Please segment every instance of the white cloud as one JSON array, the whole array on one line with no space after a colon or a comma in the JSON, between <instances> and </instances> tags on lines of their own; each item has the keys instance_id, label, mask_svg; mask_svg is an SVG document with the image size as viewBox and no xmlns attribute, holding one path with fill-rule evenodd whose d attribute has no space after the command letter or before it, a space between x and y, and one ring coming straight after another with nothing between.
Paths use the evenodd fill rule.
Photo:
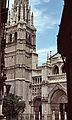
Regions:
<instances>
[{"instance_id":1,"label":"white cloud","mask_svg":"<svg viewBox=\"0 0 72 120\"><path fill-rule=\"evenodd\" d=\"M46 62L47 58L47 54L51 52L49 51L52 51L52 55L56 53L57 52L56 47L49 47L51 48L46 49L48 48L45 48L37 50L38 56L39 65L40 65Z\"/></svg>"},{"instance_id":2,"label":"white cloud","mask_svg":"<svg viewBox=\"0 0 72 120\"><path fill-rule=\"evenodd\" d=\"M45 10L45 9L40 11L40 10L35 8L33 9L34 13L34 23L36 27L38 32L41 32L45 30L46 29L53 29L58 22L57 18L56 20L52 15L43 14L43 13Z\"/></svg>"},{"instance_id":3,"label":"white cloud","mask_svg":"<svg viewBox=\"0 0 72 120\"><path fill-rule=\"evenodd\" d=\"M47 3L46 2L48 3L50 0L31 0L32 12L33 10L34 16L34 24L37 29L38 32L42 32L46 29L53 29L55 26L56 25L59 23L59 20L55 18L53 14L49 14L47 10L47 8L39 6L41 7L39 8L38 8L34 5L38 5L42 3L43 2ZM41 8L41 9L40 10L40 8Z\"/></svg>"},{"instance_id":4,"label":"white cloud","mask_svg":"<svg viewBox=\"0 0 72 120\"><path fill-rule=\"evenodd\" d=\"M44 2L45 3L47 3L51 1L49 0L29 0L31 5L36 6L34 5L38 5Z\"/></svg>"}]
</instances>

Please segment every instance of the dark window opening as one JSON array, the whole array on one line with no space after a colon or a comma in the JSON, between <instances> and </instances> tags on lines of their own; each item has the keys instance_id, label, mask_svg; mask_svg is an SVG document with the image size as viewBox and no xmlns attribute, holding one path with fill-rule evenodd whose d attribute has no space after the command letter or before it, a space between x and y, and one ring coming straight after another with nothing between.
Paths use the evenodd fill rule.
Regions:
<instances>
[{"instance_id":1,"label":"dark window opening","mask_svg":"<svg viewBox=\"0 0 72 120\"><path fill-rule=\"evenodd\" d=\"M58 66L55 66L53 72L53 74L59 74L59 70Z\"/></svg>"},{"instance_id":2,"label":"dark window opening","mask_svg":"<svg viewBox=\"0 0 72 120\"><path fill-rule=\"evenodd\" d=\"M35 91L36 93L36 89L35 87Z\"/></svg>"},{"instance_id":3,"label":"dark window opening","mask_svg":"<svg viewBox=\"0 0 72 120\"><path fill-rule=\"evenodd\" d=\"M31 41L31 36L29 34L29 38L28 39L30 43Z\"/></svg>"},{"instance_id":4,"label":"dark window opening","mask_svg":"<svg viewBox=\"0 0 72 120\"><path fill-rule=\"evenodd\" d=\"M12 42L12 34L10 34L10 42Z\"/></svg>"},{"instance_id":5,"label":"dark window opening","mask_svg":"<svg viewBox=\"0 0 72 120\"><path fill-rule=\"evenodd\" d=\"M17 41L17 32L15 32L14 36L14 40Z\"/></svg>"}]
</instances>

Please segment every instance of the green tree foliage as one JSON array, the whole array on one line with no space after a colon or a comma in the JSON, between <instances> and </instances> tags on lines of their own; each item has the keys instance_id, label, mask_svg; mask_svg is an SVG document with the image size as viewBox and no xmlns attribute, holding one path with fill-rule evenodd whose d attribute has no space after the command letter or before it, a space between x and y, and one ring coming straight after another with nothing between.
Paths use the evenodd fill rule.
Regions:
<instances>
[{"instance_id":1,"label":"green tree foliage","mask_svg":"<svg viewBox=\"0 0 72 120\"><path fill-rule=\"evenodd\" d=\"M6 119L10 119L9 120L13 118L17 118L19 112L22 112L20 113L24 112L25 106L25 102L21 100L21 97L17 96L14 95L14 94L10 94L4 97L3 106L3 114L8 118Z\"/></svg>"}]
</instances>

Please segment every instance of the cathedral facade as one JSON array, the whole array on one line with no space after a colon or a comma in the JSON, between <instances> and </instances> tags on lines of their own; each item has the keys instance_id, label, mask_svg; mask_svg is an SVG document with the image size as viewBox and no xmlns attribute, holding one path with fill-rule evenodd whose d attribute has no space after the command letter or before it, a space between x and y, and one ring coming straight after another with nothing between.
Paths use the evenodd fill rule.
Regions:
<instances>
[{"instance_id":1,"label":"cathedral facade","mask_svg":"<svg viewBox=\"0 0 72 120\"><path fill-rule=\"evenodd\" d=\"M5 65L7 72L7 76L6 85L10 87L10 92L17 95L22 97L26 104L25 113L34 114L35 112L37 116L36 116L37 118L40 112L40 116L41 116L46 113L46 114L51 115L52 113L52 111L56 111L56 113L60 111L60 104L62 103L66 104L67 102L67 93L66 80L66 76L64 64L62 60L61 55L57 53L52 56L48 56L47 58L47 62L41 66L38 66L38 55L36 52L36 29L34 26L34 20L33 11L31 14L31 9L29 5L29 1L27 0L14 0L14 4L12 7L11 13L9 12L7 24L6 29L6 40L5 59Z\"/></svg>"}]
</instances>

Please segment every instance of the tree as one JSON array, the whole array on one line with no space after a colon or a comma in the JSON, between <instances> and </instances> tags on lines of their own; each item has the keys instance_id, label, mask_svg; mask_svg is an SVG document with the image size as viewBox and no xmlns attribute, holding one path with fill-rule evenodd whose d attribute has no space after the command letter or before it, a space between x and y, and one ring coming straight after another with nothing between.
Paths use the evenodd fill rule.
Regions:
<instances>
[{"instance_id":1,"label":"tree","mask_svg":"<svg viewBox=\"0 0 72 120\"><path fill-rule=\"evenodd\" d=\"M11 93L10 94L4 97L3 104L3 113L7 118L7 120L11 120L13 118L17 118L19 113L19 112L23 113L25 109L25 101L22 101L21 97L15 95Z\"/></svg>"}]
</instances>

